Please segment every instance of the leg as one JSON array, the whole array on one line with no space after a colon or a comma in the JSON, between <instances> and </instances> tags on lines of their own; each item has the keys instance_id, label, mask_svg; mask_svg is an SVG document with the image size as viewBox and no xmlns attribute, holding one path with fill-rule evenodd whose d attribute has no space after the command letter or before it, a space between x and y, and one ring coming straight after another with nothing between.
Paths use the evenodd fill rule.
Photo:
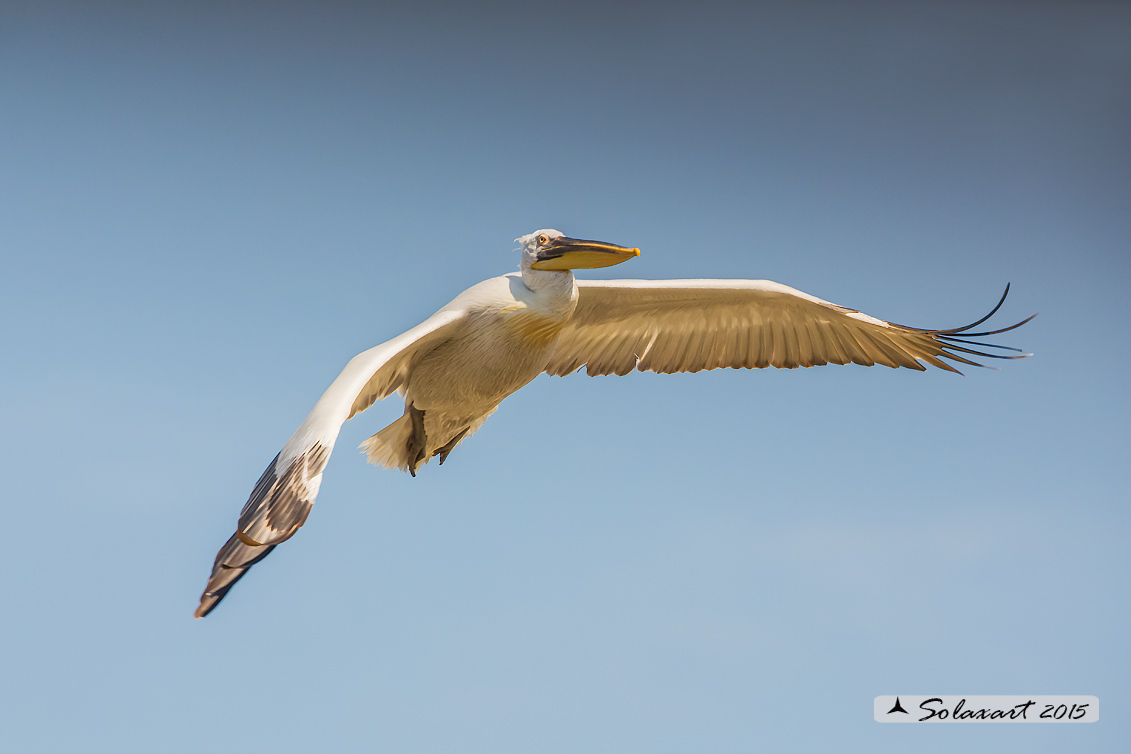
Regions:
<instances>
[{"instance_id":1,"label":"leg","mask_svg":"<svg viewBox=\"0 0 1131 754\"><path fill-rule=\"evenodd\" d=\"M417 409L410 403L407 408L412 424L412 433L407 444L408 469L411 475L415 477L417 469L425 456L426 440L424 425L424 411Z\"/></svg>"}]
</instances>

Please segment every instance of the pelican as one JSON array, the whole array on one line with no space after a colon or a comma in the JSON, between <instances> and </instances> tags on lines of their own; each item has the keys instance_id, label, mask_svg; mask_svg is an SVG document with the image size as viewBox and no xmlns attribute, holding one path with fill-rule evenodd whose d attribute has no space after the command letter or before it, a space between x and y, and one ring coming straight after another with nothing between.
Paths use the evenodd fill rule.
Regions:
<instances>
[{"instance_id":1,"label":"pelican","mask_svg":"<svg viewBox=\"0 0 1131 754\"><path fill-rule=\"evenodd\" d=\"M417 327L352 358L263 473L240 514L236 530L219 551L195 617L207 616L251 567L296 533L311 512L328 461L343 422L397 391L405 397L404 415L361 444L371 464L415 474L434 457L442 465L454 448L471 436L508 396L542 373L563 376L585 368L588 375L626 374L634 370L671 373L723 368L792 368L851 363L926 370L927 365L958 373L946 360L983 367L968 357L1021 358L1030 354L1001 355L970 347L1017 350L972 340L1012 330L1030 320L987 332L969 332L999 310L1010 288L988 315L966 327L932 331L893 324L767 280L576 280L571 270L616 265L640 255L639 249L567 237L557 230L543 229L517 239L521 252L520 271L484 281L466 290Z\"/></svg>"}]
</instances>

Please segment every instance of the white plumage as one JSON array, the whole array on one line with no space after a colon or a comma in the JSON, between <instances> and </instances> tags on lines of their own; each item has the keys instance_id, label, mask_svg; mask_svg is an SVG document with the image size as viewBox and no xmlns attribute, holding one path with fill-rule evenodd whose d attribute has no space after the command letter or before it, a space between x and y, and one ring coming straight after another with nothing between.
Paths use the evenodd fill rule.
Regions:
<instances>
[{"instance_id":1,"label":"white plumage","mask_svg":"<svg viewBox=\"0 0 1131 754\"><path fill-rule=\"evenodd\" d=\"M453 448L476 431L504 398L543 372L564 376L584 367L589 375L624 374L634 370L669 373L721 368L791 368L853 363L925 370L927 365L957 371L942 359L976 365L962 354L999 358L1020 358L982 352L968 346L1004 348L968 340L1010 330L1028 321L990 332L968 332L994 314L1002 303L973 325L949 330L923 330L886 322L773 282L753 280L577 281L570 270L613 265L639 255L637 249L568 238L556 230L541 230L521 238L521 271L484 281L464 292L420 325L351 359L261 477L240 515L237 531L218 553L196 617L208 614L248 569L298 530L309 514L341 425L348 419L396 391L405 395L405 415L362 444L371 463L412 472L437 455L441 464Z\"/></svg>"}]
</instances>

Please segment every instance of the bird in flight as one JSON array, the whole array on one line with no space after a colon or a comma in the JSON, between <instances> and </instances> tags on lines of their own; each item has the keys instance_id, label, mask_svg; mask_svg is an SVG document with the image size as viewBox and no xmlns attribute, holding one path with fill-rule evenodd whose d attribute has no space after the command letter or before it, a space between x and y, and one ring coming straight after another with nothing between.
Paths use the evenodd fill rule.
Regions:
<instances>
[{"instance_id":1,"label":"bird in flight","mask_svg":"<svg viewBox=\"0 0 1131 754\"><path fill-rule=\"evenodd\" d=\"M219 551L195 617L207 616L246 572L305 524L318 492L322 476L343 422L396 391L405 397L404 415L361 444L371 463L414 474L433 457L443 463L456 446L475 432L506 397L543 373L564 376L584 367L590 376L646 371L671 373L723 368L791 368L851 363L926 370L927 365L958 373L948 361L982 367L970 357L1021 358L1029 354L1003 355L978 349L1020 350L974 340L1017 328L1030 319L997 330L969 332L998 311L1010 288L990 313L970 326L943 330L918 329L887 322L768 280L577 280L571 270L611 266L639 256L639 249L568 237L548 228L522 237L520 272L492 278L470 287L420 325L351 359L258 480L240 515L235 532Z\"/></svg>"}]
</instances>

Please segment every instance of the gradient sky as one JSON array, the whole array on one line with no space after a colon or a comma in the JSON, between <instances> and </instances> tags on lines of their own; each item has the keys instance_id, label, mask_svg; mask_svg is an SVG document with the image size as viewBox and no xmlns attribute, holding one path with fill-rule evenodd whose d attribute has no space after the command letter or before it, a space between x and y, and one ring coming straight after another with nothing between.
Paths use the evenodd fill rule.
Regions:
<instances>
[{"instance_id":1,"label":"gradient sky","mask_svg":"<svg viewBox=\"0 0 1131 754\"><path fill-rule=\"evenodd\" d=\"M24 752L711 752L1118 752L1131 740L1128 372L1131 367L1131 10L1124 3L728 3L383 7L343 3L61 3L7 2L0 11L0 281L3 495L0 726L5 750ZM1041 316L1000 339L1037 355L966 375L855 367L537 380L514 396L441 468L429 464L417 478L369 467L352 448L402 412L394 398L346 424L306 528L254 569L207 620L191 620L212 561L258 476L349 357L416 324L472 283L516 268L513 238L541 227L642 248L641 258L588 276L769 278L882 318L922 327L955 327L981 317L1012 282L999 324ZM871 719L876 694L1097 694L1102 721L1088 726L883 726Z\"/></svg>"}]
</instances>

